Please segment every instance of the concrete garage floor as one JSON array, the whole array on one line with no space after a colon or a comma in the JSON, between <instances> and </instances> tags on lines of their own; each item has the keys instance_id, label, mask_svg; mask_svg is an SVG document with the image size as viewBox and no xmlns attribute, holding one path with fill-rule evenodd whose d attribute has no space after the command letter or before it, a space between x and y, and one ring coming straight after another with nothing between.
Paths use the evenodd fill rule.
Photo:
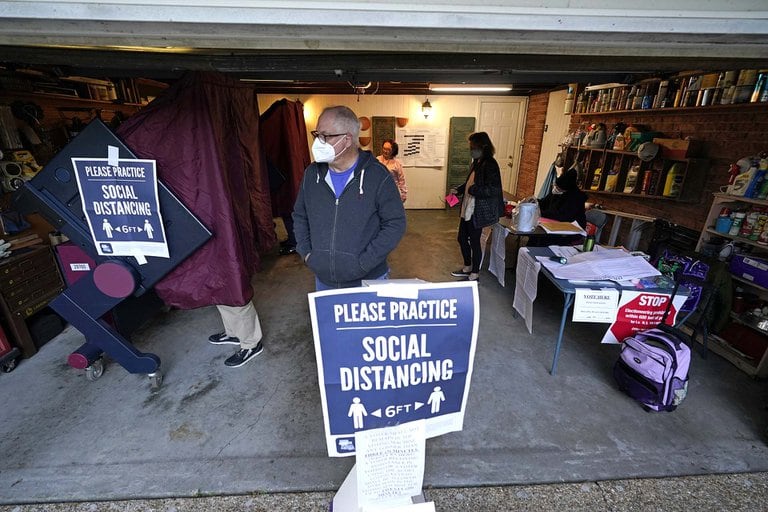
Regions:
<instances>
[{"instance_id":1,"label":"concrete garage floor","mask_svg":"<svg viewBox=\"0 0 768 512\"><path fill-rule=\"evenodd\" d=\"M66 356L82 342L82 336L71 327L11 373L0 376L0 504L71 502L197 497L175 505L159 500L149 508L172 510L226 510L233 509L319 510L341 483L354 460L327 458L306 294L313 289L313 278L296 256L267 255L263 271L254 278L255 302L265 333L265 351L258 359L239 369L224 368L223 361L235 348L208 345L206 337L221 328L215 307L161 314L133 337L138 349L159 355L166 379L160 392L151 393L146 377L129 374L116 364L110 364L101 379L93 383L65 364ZM638 478L768 472L768 450L763 435L768 425L768 390L719 357L693 356L689 396L675 413L648 414L616 389L610 372L619 348L598 343L605 325L569 324L556 376L548 374L563 298L543 280L535 307L534 334L529 336L521 319L512 315L512 287L501 288L489 273L483 272L480 285L481 326L464 430L427 441L425 487L523 486L432 490L439 509L547 510L535 500L544 495L554 499L552 509L626 510L642 503L643 489L662 494L676 488L683 496L696 488L721 489L713 497L727 509L760 510L765 504L750 506L750 498L766 498L767 479L765 474L634 481ZM448 272L461 263L455 240L456 212L410 211L408 234L391 258L393 277L417 277L431 281L451 280ZM571 491L578 499L595 495L604 506L564 502ZM145 510L139 502L124 506L114 503L102 510ZM41 508L9 506L0 510L76 510L46 505ZM301 505L262 505L271 499L304 500ZM211 495L250 495L214 500ZM728 502L729 490L742 502ZM263 495L299 491L310 494Z\"/></svg>"}]
</instances>

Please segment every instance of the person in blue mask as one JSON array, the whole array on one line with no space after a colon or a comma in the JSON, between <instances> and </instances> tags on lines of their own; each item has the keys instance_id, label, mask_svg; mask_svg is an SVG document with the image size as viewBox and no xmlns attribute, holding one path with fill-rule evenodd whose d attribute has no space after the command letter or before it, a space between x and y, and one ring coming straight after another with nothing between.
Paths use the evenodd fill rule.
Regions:
<instances>
[{"instance_id":1,"label":"person in blue mask","mask_svg":"<svg viewBox=\"0 0 768 512\"><path fill-rule=\"evenodd\" d=\"M305 171L294 208L293 219L298 252L315 275L317 290L360 286L362 280L385 279L389 274L387 255L395 249L405 232L406 224L405 212L399 191L389 172L371 152L360 150L358 146L360 124L355 112L344 106L327 107L320 115L313 137L312 154L315 160Z\"/></svg>"}]
</instances>

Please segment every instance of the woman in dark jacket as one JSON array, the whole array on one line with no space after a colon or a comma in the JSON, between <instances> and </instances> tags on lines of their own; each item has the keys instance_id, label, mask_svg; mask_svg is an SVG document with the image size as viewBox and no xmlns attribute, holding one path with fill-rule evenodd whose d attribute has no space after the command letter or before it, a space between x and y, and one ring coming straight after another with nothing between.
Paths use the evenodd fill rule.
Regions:
<instances>
[{"instance_id":1,"label":"woman in dark jacket","mask_svg":"<svg viewBox=\"0 0 768 512\"><path fill-rule=\"evenodd\" d=\"M458 240L464 263L462 268L451 273L455 277L462 277L472 281L477 280L482 256L480 240L483 227L495 224L504 211L504 204L499 166L494 157L495 149L486 131L469 135L469 144L472 161L466 182L452 192L464 195L461 206L461 216L458 233Z\"/></svg>"}]
</instances>

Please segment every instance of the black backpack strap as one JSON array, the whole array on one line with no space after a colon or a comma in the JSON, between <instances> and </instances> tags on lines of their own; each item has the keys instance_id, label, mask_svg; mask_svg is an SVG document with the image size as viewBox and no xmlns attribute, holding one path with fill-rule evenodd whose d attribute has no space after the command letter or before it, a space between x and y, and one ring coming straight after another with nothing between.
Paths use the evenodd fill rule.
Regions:
<instances>
[{"instance_id":1,"label":"black backpack strap","mask_svg":"<svg viewBox=\"0 0 768 512\"><path fill-rule=\"evenodd\" d=\"M674 279L674 286L671 294L670 299L666 307L660 323L660 325L665 325L665 323L677 292L679 287L679 281L676 279Z\"/></svg>"}]
</instances>

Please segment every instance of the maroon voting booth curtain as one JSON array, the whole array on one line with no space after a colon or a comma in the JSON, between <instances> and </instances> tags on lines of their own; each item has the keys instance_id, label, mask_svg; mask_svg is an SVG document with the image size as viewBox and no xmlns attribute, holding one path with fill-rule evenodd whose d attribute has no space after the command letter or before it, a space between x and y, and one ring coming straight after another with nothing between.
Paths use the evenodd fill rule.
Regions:
<instances>
[{"instance_id":1,"label":"maroon voting booth curtain","mask_svg":"<svg viewBox=\"0 0 768 512\"><path fill-rule=\"evenodd\" d=\"M189 73L149 105L120 125L117 134L138 157L157 160L159 178L213 234L212 239L155 285L155 290L167 304L186 309L216 304L243 305L252 298L251 277L260 265L259 251L271 248L276 243L266 166L259 146L259 112L256 94L252 87L217 73Z\"/></svg>"},{"instance_id":2,"label":"maroon voting booth curtain","mask_svg":"<svg viewBox=\"0 0 768 512\"><path fill-rule=\"evenodd\" d=\"M302 103L298 101L293 102L286 99L282 99L272 104L260 117L261 124L260 137L262 149L270 164L281 173L284 180L278 187L273 186L272 195L272 209L274 217L290 215L293 209L304 171L310 163L310 156L307 141L307 134Z\"/></svg>"}]
</instances>

